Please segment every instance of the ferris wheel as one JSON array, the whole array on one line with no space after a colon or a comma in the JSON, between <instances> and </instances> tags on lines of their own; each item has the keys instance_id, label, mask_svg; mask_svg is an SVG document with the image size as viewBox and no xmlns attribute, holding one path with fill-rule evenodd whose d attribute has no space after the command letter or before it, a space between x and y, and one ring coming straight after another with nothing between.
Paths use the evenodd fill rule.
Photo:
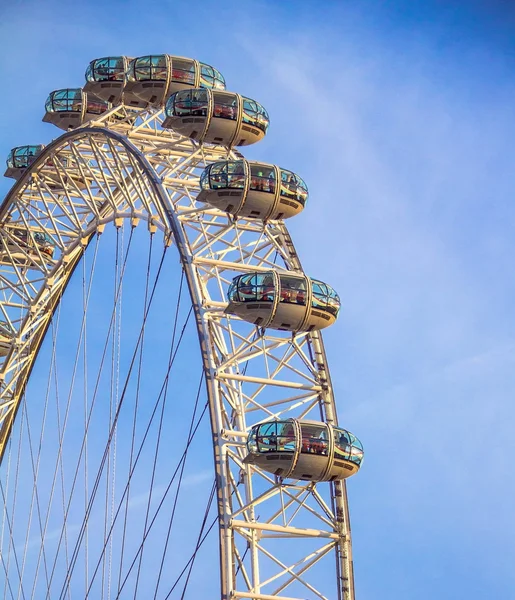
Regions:
<instances>
[{"instance_id":1,"label":"ferris wheel","mask_svg":"<svg viewBox=\"0 0 515 600\"><path fill-rule=\"evenodd\" d=\"M194 584L204 579L203 597L242 600L355 599L351 539L345 480L360 469L364 451L358 439L338 423L330 376L320 330L336 322L341 300L328 284L305 275L284 221L302 212L309 193L300 175L276 165L246 160L237 148L260 141L267 132L270 117L258 101L227 90L221 72L199 61L167 55L108 57L91 61L83 88L51 91L43 119L65 131L48 145L19 146L9 153L6 176L16 179L0 210L0 593L6 598L195 598ZM202 554L212 537L220 555ZM208 501L202 505L196 482L203 488ZM202 433L206 450L194 450ZM192 350L191 338L198 338L200 350ZM184 350L195 358L180 359Z\"/></svg>"}]
</instances>

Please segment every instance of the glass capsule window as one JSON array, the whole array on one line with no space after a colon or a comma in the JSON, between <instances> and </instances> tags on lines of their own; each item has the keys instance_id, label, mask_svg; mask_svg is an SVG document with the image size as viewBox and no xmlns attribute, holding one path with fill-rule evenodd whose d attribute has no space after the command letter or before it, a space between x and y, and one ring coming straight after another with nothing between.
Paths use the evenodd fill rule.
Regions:
<instances>
[{"instance_id":1,"label":"glass capsule window","mask_svg":"<svg viewBox=\"0 0 515 600\"><path fill-rule=\"evenodd\" d=\"M107 57L94 60L89 65L86 71L86 80L89 82L122 81L123 81L125 75L124 58L122 55L117 57Z\"/></svg>"},{"instance_id":2,"label":"glass capsule window","mask_svg":"<svg viewBox=\"0 0 515 600\"><path fill-rule=\"evenodd\" d=\"M173 82L181 83L186 84L193 86L195 85L195 64L193 60L187 59L172 58L172 69L171 78Z\"/></svg>"},{"instance_id":3,"label":"glass capsule window","mask_svg":"<svg viewBox=\"0 0 515 600\"><path fill-rule=\"evenodd\" d=\"M275 193L276 187L275 171L273 167L265 165L256 165L250 164L250 188L251 190Z\"/></svg>"},{"instance_id":4,"label":"glass capsule window","mask_svg":"<svg viewBox=\"0 0 515 600\"><path fill-rule=\"evenodd\" d=\"M313 424L301 423L301 453L314 454L324 456L328 456L329 452L329 440L328 427L324 424Z\"/></svg>"},{"instance_id":5,"label":"glass capsule window","mask_svg":"<svg viewBox=\"0 0 515 600\"><path fill-rule=\"evenodd\" d=\"M52 238L47 234L43 232L39 231L37 231L33 233L33 238L35 242L39 245L46 246L52 246L53 244Z\"/></svg>"},{"instance_id":6,"label":"glass capsule window","mask_svg":"<svg viewBox=\"0 0 515 600\"><path fill-rule=\"evenodd\" d=\"M306 304L307 289L306 288L306 281L304 277L298 277L286 275L280 275L280 302L297 304L302 305Z\"/></svg>"},{"instance_id":7,"label":"glass capsule window","mask_svg":"<svg viewBox=\"0 0 515 600\"><path fill-rule=\"evenodd\" d=\"M269 125L269 117L267 112L264 107L257 102L251 99L242 97L243 105L242 119L244 123L254 126L266 133Z\"/></svg>"},{"instance_id":8,"label":"glass capsule window","mask_svg":"<svg viewBox=\"0 0 515 600\"><path fill-rule=\"evenodd\" d=\"M86 107L86 113L91 114L95 114L99 115L107 111L109 107L108 103L96 98L92 98L88 96Z\"/></svg>"},{"instance_id":9,"label":"glass capsule window","mask_svg":"<svg viewBox=\"0 0 515 600\"><path fill-rule=\"evenodd\" d=\"M130 62L127 72L127 79L132 82L145 81L157 81L166 80L168 75L166 55L150 55L136 58Z\"/></svg>"},{"instance_id":10,"label":"glass capsule window","mask_svg":"<svg viewBox=\"0 0 515 600\"><path fill-rule=\"evenodd\" d=\"M275 298L275 293L274 278L272 273L249 274L241 275L235 278L228 291L228 297L231 302L254 302L258 301L273 302Z\"/></svg>"},{"instance_id":11,"label":"glass capsule window","mask_svg":"<svg viewBox=\"0 0 515 600\"><path fill-rule=\"evenodd\" d=\"M249 435L248 442L248 450L252 453L258 453L277 452L294 453L296 449L296 437L293 422L289 421L284 422L278 421L273 421L253 427Z\"/></svg>"},{"instance_id":12,"label":"glass capsule window","mask_svg":"<svg viewBox=\"0 0 515 600\"><path fill-rule=\"evenodd\" d=\"M340 300L338 295L331 287L324 283L316 280L312 280L312 307L327 311L335 316L338 314L340 307Z\"/></svg>"},{"instance_id":13,"label":"glass capsule window","mask_svg":"<svg viewBox=\"0 0 515 600\"><path fill-rule=\"evenodd\" d=\"M219 71L218 71L209 65L201 63L200 66L200 87L202 87L225 90L225 80Z\"/></svg>"},{"instance_id":14,"label":"glass capsule window","mask_svg":"<svg viewBox=\"0 0 515 600\"><path fill-rule=\"evenodd\" d=\"M216 89L220 89L222 90L226 88L226 84L225 79L221 73L215 68L213 68L214 74L214 84L213 88Z\"/></svg>"},{"instance_id":15,"label":"glass capsule window","mask_svg":"<svg viewBox=\"0 0 515 600\"><path fill-rule=\"evenodd\" d=\"M236 120L238 115L238 107L237 96L215 91L213 94L213 116L216 117L232 120Z\"/></svg>"},{"instance_id":16,"label":"glass capsule window","mask_svg":"<svg viewBox=\"0 0 515 600\"><path fill-rule=\"evenodd\" d=\"M304 206L308 197L308 188L304 181L293 172L281 169L281 176L280 195L283 197L299 201Z\"/></svg>"},{"instance_id":17,"label":"glass capsule window","mask_svg":"<svg viewBox=\"0 0 515 600\"><path fill-rule=\"evenodd\" d=\"M46 102L45 107L47 112L82 112L82 88L77 88L75 89L64 89L55 91L50 94Z\"/></svg>"},{"instance_id":18,"label":"glass capsule window","mask_svg":"<svg viewBox=\"0 0 515 600\"><path fill-rule=\"evenodd\" d=\"M214 190L219 189L243 189L245 186L245 171L243 161L234 161L232 162L219 162L211 165L201 174L201 188Z\"/></svg>"},{"instance_id":19,"label":"glass capsule window","mask_svg":"<svg viewBox=\"0 0 515 600\"><path fill-rule=\"evenodd\" d=\"M49 254L53 249L53 242L49 235L41 231L30 232L26 229L10 228L8 227L12 236L20 245L29 246L38 246L42 252L46 250Z\"/></svg>"},{"instance_id":20,"label":"glass capsule window","mask_svg":"<svg viewBox=\"0 0 515 600\"><path fill-rule=\"evenodd\" d=\"M6 227L10 234L15 240L16 242L26 246L28 243L29 239L27 230L9 227Z\"/></svg>"},{"instance_id":21,"label":"glass capsule window","mask_svg":"<svg viewBox=\"0 0 515 600\"><path fill-rule=\"evenodd\" d=\"M360 441L353 434L346 430L339 428L334 428L334 433L335 447L334 452L335 458L349 461L354 463L359 466L363 459L363 447Z\"/></svg>"},{"instance_id":22,"label":"glass capsule window","mask_svg":"<svg viewBox=\"0 0 515 600\"><path fill-rule=\"evenodd\" d=\"M43 149L43 145L36 145L32 146L23 146L12 149L7 158L7 168L26 168L32 164L37 156L40 154Z\"/></svg>"},{"instance_id":23,"label":"glass capsule window","mask_svg":"<svg viewBox=\"0 0 515 600\"><path fill-rule=\"evenodd\" d=\"M167 116L173 116L180 117L193 115L196 116L207 116L208 106L208 94L206 89L195 89L193 90L183 90L171 95L166 104L166 112Z\"/></svg>"}]
</instances>

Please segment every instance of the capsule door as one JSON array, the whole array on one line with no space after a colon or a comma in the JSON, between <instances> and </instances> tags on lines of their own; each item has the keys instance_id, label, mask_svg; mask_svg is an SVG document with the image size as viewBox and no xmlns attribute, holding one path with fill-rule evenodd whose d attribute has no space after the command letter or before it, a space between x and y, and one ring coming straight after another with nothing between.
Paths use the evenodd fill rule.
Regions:
<instances>
[{"instance_id":1,"label":"capsule door","mask_svg":"<svg viewBox=\"0 0 515 600\"><path fill-rule=\"evenodd\" d=\"M249 175L249 185L245 201L240 214L251 218L269 219L275 213L277 184L277 168L273 166L260 163L248 163Z\"/></svg>"},{"instance_id":2,"label":"capsule door","mask_svg":"<svg viewBox=\"0 0 515 600\"><path fill-rule=\"evenodd\" d=\"M199 63L196 61L191 59L178 57L171 57L171 68L169 84L163 102L172 94L178 91L198 87L200 81L199 70Z\"/></svg>"},{"instance_id":3,"label":"capsule door","mask_svg":"<svg viewBox=\"0 0 515 600\"><path fill-rule=\"evenodd\" d=\"M218 91L212 91L213 100L211 120L209 127L205 135L204 140L210 143L228 146L231 146L239 128L239 117L241 110L241 99L238 94Z\"/></svg>"},{"instance_id":4,"label":"capsule door","mask_svg":"<svg viewBox=\"0 0 515 600\"><path fill-rule=\"evenodd\" d=\"M301 435L300 448L300 452L295 467L290 476L298 479L316 481L321 481L325 480L331 458L331 438L328 425L324 423L312 423L300 422Z\"/></svg>"},{"instance_id":5,"label":"capsule door","mask_svg":"<svg viewBox=\"0 0 515 600\"><path fill-rule=\"evenodd\" d=\"M310 293L309 279L305 277L280 273L279 278L279 288L276 308L273 317L267 326L277 329L292 331L300 331L305 321L307 312L309 309L309 301Z\"/></svg>"}]
</instances>

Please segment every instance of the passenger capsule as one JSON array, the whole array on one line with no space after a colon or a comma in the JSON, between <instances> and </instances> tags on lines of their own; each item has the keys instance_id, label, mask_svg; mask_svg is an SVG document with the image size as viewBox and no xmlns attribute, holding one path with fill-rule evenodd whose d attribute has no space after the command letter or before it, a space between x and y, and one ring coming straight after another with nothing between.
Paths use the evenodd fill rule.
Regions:
<instances>
[{"instance_id":1,"label":"passenger capsule","mask_svg":"<svg viewBox=\"0 0 515 600\"><path fill-rule=\"evenodd\" d=\"M264 136L269 125L269 118L265 109L255 101L235 93L208 89L194 89L177 92L170 97L166 105L165 111L167 116L163 122L163 127L172 129L185 136L198 141L227 146L241 146L250 144L260 141Z\"/></svg>"},{"instance_id":2,"label":"passenger capsule","mask_svg":"<svg viewBox=\"0 0 515 600\"><path fill-rule=\"evenodd\" d=\"M341 480L349 477L358 471L363 459L363 448L361 442L349 431L321 422L290 419L282 421L270 421L254 426L250 431L247 444L248 455L245 459L246 464L252 464L279 477L319 482Z\"/></svg>"},{"instance_id":3,"label":"passenger capsule","mask_svg":"<svg viewBox=\"0 0 515 600\"><path fill-rule=\"evenodd\" d=\"M73 180L73 186L80 189L84 189L91 185L92 181L91 177L85 176L84 170L79 169L73 158L69 156L53 156L46 159L38 171L39 180L45 184L49 189L56 190L62 189L71 180ZM44 150L45 145L39 145L35 146L21 146L12 149L8 156L7 163L7 169L4 175L18 180Z\"/></svg>"},{"instance_id":4,"label":"passenger capsule","mask_svg":"<svg viewBox=\"0 0 515 600\"><path fill-rule=\"evenodd\" d=\"M200 180L201 191L196 198L226 212L238 216L264 219L285 219L296 215L302 211L308 197L307 187L303 180L295 174L279 167L271 165L243 160L212 163L202 173Z\"/></svg>"},{"instance_id":5,"label":"passenger capsule","mask_svg":"<svg viewBox=\"0 0 515 600\"><path fill-rule=\"evenodd\" d=\"M10 152L7 159L7 169L4 176L18 180L26 170L35 160L45 147L42 145L27 145L13 148Z\"/></svg>"},{"instance_id":6,"label":"passenger capsule","mask_svg":"<svg viewBox=\"0 0 515 600\"><path fill-rule=\"evenodd\" d=\"M126 73L129 63L133 59L123 56L118 56L114 57L107 57L96 59L90 62L85 74L86 80L84 91L94 94L95 96L112 104L117 104L122 103L132 106L145 107L148 103L131 95L124 94L126 79Z\"/></svg>"},{"instance_id":7,"label":"passenger capsule","mask_svg":"<svg viewBox=\"0 0 515 600\"><path fill-rule=\"evenodd\" d=\"M85 92L80 88L75 88L71 89L64 89L51 92L45 104L46 113L42 121L51 123L64 130L72 129L98 117L109 109L109 104L105 101Z\"/></svg>"},{"instance_id":8,"label":"passenger capsule","mask_svg":"<svg viewBox=\"0 0 515 600\"><path fill-rule=\"evenodd\" d=\"M126 73L125 93L129 99L136 98L154 105L162 105L172 93L189 88L202 88L225 89L225 80L219 72L211 66L192 59L164 54L138 57L130 61Z\"/></svg>"},{"instance_id":9,"label":"passenger capsule","mask_svg":"<svg viewBox=\"0 0 515 600\"><path fill-rule=\"evenodd\" d=\"M15 264L31 267L34 262L45 262L53 257L54 249L54 244L51 238L43 231L35 228L27 229L19 225L7 224L0 227L1 238L0 249L0 264L8 265Z\"/></svg>"},{"instance_id":10,"label":"passenger capsule","mask_svg":"<svg viewBox=\"0 0 515 600\"><path fill-rule=\"evenodd\" d=\"M226 311L261 327L298 332L322 329L334 323L340 308L340 298L330 286L301 274L287 273L280 273L276 271L247 273L235 277L228 291L229 304Z\"/></svg>"}]
</instances>

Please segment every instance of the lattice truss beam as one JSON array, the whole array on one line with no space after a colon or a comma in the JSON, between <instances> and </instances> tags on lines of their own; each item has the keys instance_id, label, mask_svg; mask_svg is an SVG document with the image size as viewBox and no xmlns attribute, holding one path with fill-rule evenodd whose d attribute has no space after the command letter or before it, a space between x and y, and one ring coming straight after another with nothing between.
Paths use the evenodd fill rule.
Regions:
<instances>
[{"instance_id":1,"label":"lattice truss beam","mask_svg":"<svg viewBox=\"0 0 515 600\"><path fill-rule=\"evenodd\" d=\"M142 161L119 138L106 136L103 129L85 128L63 136L50 145L13 189L1 209L0 248L0 319L3 329L13 335L9 353L0 360L0 452L4 448L32 364L52 314L73 269L93 236L100 234L107 223L130 219L133 226L145 221L150 231L163 230L165 242L177 241L196 307L197 323L204 338L203 359L207 376L217 471L223 579L222 592L225 598L323 598L334 600L334 590L327 591L327 571L320 571L322 562L333 572L336 553L338 598L353 599L352 565L345 485L282 481L243 462L246 455L245 436L249 427L260 421L291 417L336 422L335 407L321 338L318 333L300 334L262 330L225 313L227 287L237 273L275 269L303 272L285 223L234 218L196 201L201 170L212 161L242 157L237 151L199 145L161 128L162 111L137 112L119 106L92 125L124 135L149 163L155 175L149 176ZM55 249L51 258L37 248L28 249L15 234L17 227L39 232L51 239ZM157 197L156 181L165 197Z\"/></svg>"}]
</instances>

